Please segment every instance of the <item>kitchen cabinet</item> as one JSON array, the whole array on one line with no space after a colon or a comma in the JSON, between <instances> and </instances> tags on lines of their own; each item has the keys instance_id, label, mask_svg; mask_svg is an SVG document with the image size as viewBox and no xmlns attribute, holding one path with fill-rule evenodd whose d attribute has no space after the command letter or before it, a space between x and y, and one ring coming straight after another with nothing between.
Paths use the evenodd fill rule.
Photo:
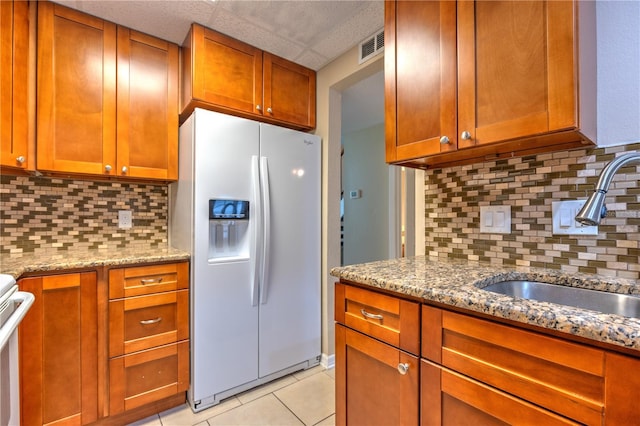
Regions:
<instances>
[{"instance_id":1,"label":"kitchen cabinet","mask_svg":"<svg viewBox=\"0 0 640 426\"><path fill-rule=\"evenodd\" d=\"M314 71L219 33L193 23L191 29L183 45L181 110L180 121L184 122L196 107L208 109L303 130L309 130L315 128L316 114L316 75Z\"/></svg>"},{"instance_id":2,"label":"kitchen cabinet","mask_svg":"<svg viewBox=\"0 0 640 426\"><path fill-rule=\"evenodd\" d=\"M35 54L30 42L35 32L35 24L32 19L30 9L34 9L36 5L22 0L0 2L0 92L2 100L0 107L0 167L21 170L33 170L35 166L33 120L31 114L34 104L32 100L33 88L32 80L36 77L30 65Z\"/></svg>"},{"instance_id":3,"label":"kitchen cabinet","mask_svg":"<svg viewBox=\"0 0 640 426\"><path fill-rule=\"evenodd\" d=\"M419 417L419 329L419 304L339 283L335 287L336 351L336 424L341 425L351 424L355 425L371 423L372 418L379 424L417 424Z\"/></svg>"},{"instance_id":4,"label":"kitchen cabinet","mask_svg":"<svg viewBox=\"0 0 640 426\"><path fill-rule=\"evenodd\" d=\"M460 381L458 375L462 375L474 380L464 382L468 388L489 386L491 395L509 394L519 399L513 404L525 406L533 404L581 424L601 424L605 407L605 351L520 329L428 306L422 306L423 357L442 366L442 385L450 388ZM437 411L440 407L423 399L423 413ZM482 406L471 401L466 403L481 410ZM443 404L443 422L447 413ZM450 390L442 390L443 395ZM536 411L531 414L541 414Z\"/></svg>"},{"instance_id":5,"label":"kitchen cabinet","mask_svg":"<svg viewBox=\"0 0 640 426\"><path fill-rule=\"evenodd\" d=\"M185 392L189 385L189 313L188 262L112 269L109 273L109 372L110 416Z\"/></svg>"},{"instance_id":6,"label":"kitchen cabinet","mask_svg":"<svg viewBox=\"0 0 640 426\"><path fill-rule=\"evenodd\" d=\"M456 312L427 304L417 305L412 297L362 288L344 280L335 285L336 353L336 424L366 424L374 421L381 424L566 424L613 425L637 423L637 408L629 403L640 390L640 376L628 373L640 369L640 357L614 350L606 344L593 345L548 334L460 311ZM414 380L419 380L419 393L414 395ZM411 377L412 372L419 374L419 378ZM414 345L419 345L418 355Z\"/></svg>"},{"instance_id":7,"label":"kitchen cabinet","mask_svg":"<svg viewBox=\"0 0 640 426\"><path fill-rule=\"evenodd\" d=\"M163 180L175 180L178 176L178 67L179 49L177 45L119 26L117 30L117 131L116 163L119 175L135 178L149 178Z\"/></svg>"},{"instance_id":8,"label":"kitchen cabinet","mask_svg":"<svg viewBox=\"0 0 640 426\"><path fill-rule=\"evenodd\" d=\"M424 168L467 163L475 161L591 145L595 139L595 72L594 5L590 2L564 1L428 1L424 2L397 1L385 3L385 94L386 162Z\"/></svg>"},{"instance_id":9,"label":"kitchen cabinet","mask_svg":"<svg viewBox=\"0 0 640 426\"><path fill-rule=\"evenodd\" d=\"M47 424L60 421L70 424L88 424L98 420L98 314L97 277L95 272L84 272L19 279L20 290L34 293L35 301L19 328L21 422L26 425Z\"/></svg>"},{"instance_id":10,"label":"kitchen cabinet","mask_svg":"<svg viewBox=\"0 0 640 426\"><path fill-rule=\"evenodd\" d=\"M114 24L53 3L41 2L38 8L37 169L48 172L166 180L177 178L177 111L178 99L177 86L178 46L123 28L118 28Z\"/></svg>"}]
</instances>

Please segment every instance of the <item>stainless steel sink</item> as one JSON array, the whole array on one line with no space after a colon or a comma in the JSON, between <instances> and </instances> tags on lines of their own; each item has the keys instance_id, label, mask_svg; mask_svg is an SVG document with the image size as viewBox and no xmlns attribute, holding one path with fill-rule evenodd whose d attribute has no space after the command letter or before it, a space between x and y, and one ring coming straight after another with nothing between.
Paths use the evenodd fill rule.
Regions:
<instances>
[{"instance_id":1,"label":"stainless steel sink","mask_svg":"<svg viewBox=\"0 0 640 426\"><path fill-rule=\"evenodd\" d=\"M493 284L482 288L485 290L505 295L554 303L592 310L605 313L614 314L630 317L640 318L640 297L622 294L612 293L531 281L506 281Z\"/></svg>"}]
</instances>

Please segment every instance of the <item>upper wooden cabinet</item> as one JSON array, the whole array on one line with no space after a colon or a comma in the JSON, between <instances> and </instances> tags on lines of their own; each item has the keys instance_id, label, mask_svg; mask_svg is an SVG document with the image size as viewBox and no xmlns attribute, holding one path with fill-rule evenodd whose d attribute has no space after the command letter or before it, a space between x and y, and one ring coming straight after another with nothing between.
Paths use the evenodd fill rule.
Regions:
<instances>
[{"instance_id":1,"label":"upper wooden cabinet","mask_svg":"<svg viewBox=\"0 0 640 426\"><path fill-rule=\"evenodd\" d=\"M181 110L180 121L185 121L196 107L208 109L282 125L296 129L307 130L314 128L316 119L316 72L199 25L193 24L190 32L183 45Z\"/></svg>"},{"instance_id":2,"label":"upper wooden cabinet","mask_svg":"<svg viewBox=\"0 0 640 426\"><path fill-rule=\"evenodd\" d=\"M114 24L53 3L41 2L38 6L38 57L37 168L42 171L169 180L177 178L177 113L178 97L177 88L178 46L123 28L117 29Z\"/></svg>"},{"instance_id":3,"label":"upper wooden cabinet","mask_svg":"<svg viewBox=\"0 0 640 426\"><path fill-rule=\"evenodd\" d=\"M177 45L119 26L117 32L117 163L119 174L137 178L151 178L163 180L175 180L178 176L178 73L179 49Z\"/></svg>"},{"instance_id":4,"label":"upper wooden cabinet","mask_svg":"<svg viewBox=\"0 0 640 426\"><path fill-rule=\"evenodd\" d=\"M35 23L30 21L29 1L0 1L0 92L2 100L0 104L0 166L18 169L33 170L35 166L35 156L33 151L34 135L30 113L33 106L31 80L35 75L30 66L31 58L33 51L30 47L30 34L35 32Z\"/></svg>"},{"instance_id":5,"label":"upper wooden cabinet","mask_svg":"<svg viewBox=\"0 0 640 426\"><path fill-rule=\"evenodd\" d=\"M385 2L385 94L387 161L417 167L445 166L508 156L578 147L595 140L595 65L594 10L592 2L560 1L423 1Z\"/></svg>"}]
</instances>

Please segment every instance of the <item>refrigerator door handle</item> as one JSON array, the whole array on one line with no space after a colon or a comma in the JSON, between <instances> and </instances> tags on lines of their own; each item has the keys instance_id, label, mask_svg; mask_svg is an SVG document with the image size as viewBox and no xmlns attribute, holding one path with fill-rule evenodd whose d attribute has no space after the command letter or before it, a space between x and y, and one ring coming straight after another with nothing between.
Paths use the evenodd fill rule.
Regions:
<instances>
[{"instance_id":1,"label":"refrigerator door handle","mask_svg":"<svg viewBox=\"0 0 640 426\"><path fill-rule=\"evenodd\" d=\"M261 243L262 211L260 189L260 177L258 156L251 156L251 162L252 184L254 202L253 215L253 232L250 252L251 288L251 306L258 306L259 290L259 286L258 281L260 276L259 271L260 266L259 257L261 257L260 249Z\"/></svg>"},{"instance_id":2,"label":"refrigerator door handle","mask_svg":"<svg viewBox=\"0 0 640 426\"><path fill-rule=\"evenodd\" d=\"M262 209L263 231L261 266L261 282L260 295L261 303L265 304L267 300L267 296L269 269L269 254L270 232L270 225L271 221L270 216L270 204L269 181L268 164L267 157L261 157L260 164L260 179L263 201Z\"/></svg>"}]
</instances>

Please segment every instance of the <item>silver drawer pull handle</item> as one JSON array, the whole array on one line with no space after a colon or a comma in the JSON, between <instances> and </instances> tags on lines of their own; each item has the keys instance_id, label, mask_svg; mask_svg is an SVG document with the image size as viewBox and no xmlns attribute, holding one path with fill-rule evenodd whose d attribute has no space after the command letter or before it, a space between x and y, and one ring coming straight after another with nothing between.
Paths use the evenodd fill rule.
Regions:
<instances>
[{"instance_id":1,"label":"silver drawer pull handle","mask_svg":"<svg viewBox=\"0 0 640 426\"><path fill-rule=\"evenodd\" d=\"M162 281L162 277L155 279L141 279L141 283L144 285L146 284L157 283L161 283Z\"/></svg>"},{"instance_id":2,"label":"silver drawer pull handle","mask_svg":"<svg viewBox=\"0 0 640 426\"><path fill-rule=\"evenodd\" d=\"M397 367L398 372L403 375L406 375L408 372L409 368L409 364L407 363L399 363Z\"/></svg>"},{"instance_id":3,"label":"silver drawer pull handle","mask_svg":"<svg viewBox=\"0 0 640 426\"><path fill-rule=\"evenodd\" d=\"M156 317L158 318L147 320L142 320L141 319L140 324L145 325L153 324L158 323L163 319L160 317Z\"/></svg>"},{"instance_id":4,"label":"silver drawer pull handle","mask_svg":"<svg viewBox=\"0 0 640 426\"><path fill-rule=\"evenodd\" d=\"M379 314L373 314L369 313L364 309L360 309L361 313L364 317L372 319L383 320L383 316Z\"/></svg>"}]
</instances>

